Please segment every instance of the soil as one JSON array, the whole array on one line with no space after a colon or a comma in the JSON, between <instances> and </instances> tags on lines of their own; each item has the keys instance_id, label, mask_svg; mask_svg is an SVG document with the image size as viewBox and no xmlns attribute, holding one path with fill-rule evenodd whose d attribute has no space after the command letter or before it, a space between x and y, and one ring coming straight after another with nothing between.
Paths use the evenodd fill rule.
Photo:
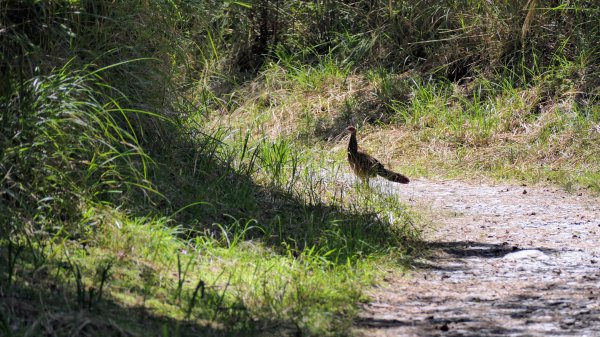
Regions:
<instances>
[{"instance_id":1,"label":"soil","mask_svg":"<svg viewBox=\"0 0 600 337\"><path fill-rule=\"evenodd\" d=\"M473 184L455 181L413 181L408 185L399 185L378 179L371 183L372 187L399 194L404 201L419 209L426 209L433 220L433 226L426 230L425 236L429 250L427 257L417 260L413 271L402 277L386 278L387 283L369 292L373 302L364 304L362 313L355 324L356 334L367 336L600 336L600 199L584 194L571 194L555 188L521 186Z\"/></svg>"}]
</instances>

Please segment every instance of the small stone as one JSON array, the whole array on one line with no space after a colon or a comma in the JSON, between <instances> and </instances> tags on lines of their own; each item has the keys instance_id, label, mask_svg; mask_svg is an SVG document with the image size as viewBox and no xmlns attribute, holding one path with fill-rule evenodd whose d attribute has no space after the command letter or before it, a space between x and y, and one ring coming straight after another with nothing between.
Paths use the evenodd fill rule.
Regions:
<instances>
[{"instance_id":1,"label":"small stone","mask_svg":"<svg viewBox=\"0 0 600 337\"><path fill-rule=\"evenodd\" d=\"M545 254L538 250L530 249L528 250L523 250L512 253L510 253L504 256L503 259L508 260L512 260L533 259L548 259L549 257Z\"/></svg>"}]
</instances>

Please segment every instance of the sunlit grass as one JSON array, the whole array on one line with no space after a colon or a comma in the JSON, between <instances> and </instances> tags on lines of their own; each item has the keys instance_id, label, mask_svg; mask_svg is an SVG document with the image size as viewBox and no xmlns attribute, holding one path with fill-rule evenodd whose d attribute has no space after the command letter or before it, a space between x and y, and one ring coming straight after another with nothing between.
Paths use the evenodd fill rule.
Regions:
<instances>
[{"instance_id":1,"label":"sunlit grass","mask_svg":"<svg viewBox=\"0 0 600 337\"><path fill-rule=\"evenodd\" d=\"M0 105L0 309L0 334L9 336L58 335L144 335L151 331L163 336L229 335L348 335L366 288L379 281L384 272L403 270L419 252L420 229L419 211L407 208L396 195L355 182L345 163L346 125L353 124L359 127L360 145L386 164L414 178L422 176L558 184L569 190L584 188L599 191L598 51L593 47L598 35L598 11L582 0L552 8L522 8L520 4L461 1L452 4L417 2L374 2L369 6L347 6L334 2L130 2L119 3L52 1L0 5L0 17L5 24L0 35Z\"/></svg>"},{"instance_id":2,"label":"sunlit grass","mask_svg":"<svg viewBox=\"0 0 600 337\"><path fill-rule=\"evenodd\" d=\"M364 76L332 77L329 90L309 89L302 83L289 82L284 64L273 64L264 71L269 80L264 87L259 87L260 92L269 92L269 101L279 103L266 106L250 101L232 113L236 118L228 121L229 125L242 128L258 120L255 130L263 130L272 139L279 135L300 142L295 146L332 149L326 156L342 161L346 124L357 124L361 129L363 147L385 161L415 175L432 176L446 176L463 179L473 177L532 183L554 183L570 188L596 188L592 178L599 171L590 146L598 143L596 107L568 96L547 102L541 101L547 76L551 73L561 73L560 68L551 68L544 71L524 68L527 78L509 71L491 78L482 77L466 85L434 80L425 81L409 74L399 76L382 69L370 72ZM572 63L559 63L556 67L573 67ZM532 83L526 87L520 87L525 80ZM294 95L300 89L304 95ZM320 151L309 151L318 156Z\"/></svg>"}]
</instances>

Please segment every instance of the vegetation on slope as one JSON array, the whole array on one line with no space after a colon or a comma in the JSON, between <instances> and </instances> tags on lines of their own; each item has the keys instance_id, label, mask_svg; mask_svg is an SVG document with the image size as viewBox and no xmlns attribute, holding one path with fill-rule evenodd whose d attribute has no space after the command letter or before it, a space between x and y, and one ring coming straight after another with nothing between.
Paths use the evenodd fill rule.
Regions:
<instances>
[{"instance_id":1,"label":"vegetation on slope","mask_svg":"<svg viewBox=\"0 0 600 337\"><path fill-rule=\"evenodd\" d=\"M474 174L530 181L549 181L599 190L600 164L599 58L600 11L586 1L548 4L533 0L492 4L486 1L283 1L279 0L134 2L9 0L0 5L0 313L0 333L10 336L44 335L129 336L152 334L163 336L276 334L347 335L359 301L364 299L363 290L388 271L400 270L419 251L417 217L394 197L354 184L345 177L345 125L359 124L361 143L382 160L413 174L470 176Z\"/></svg>"}]
</instances>

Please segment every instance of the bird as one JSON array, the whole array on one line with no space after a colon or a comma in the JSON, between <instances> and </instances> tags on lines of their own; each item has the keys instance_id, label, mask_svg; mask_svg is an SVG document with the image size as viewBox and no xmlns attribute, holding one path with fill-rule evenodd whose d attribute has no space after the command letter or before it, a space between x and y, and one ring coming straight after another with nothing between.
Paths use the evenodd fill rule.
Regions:
<instances>
[{"instance_id":1,"label":"bird","mask_svg":"<svg viewBox=\"0 0 600 337\"><path fill-rule=\"evenodd\" d=\"M409 178L399 173L394 172L385 168L377 159L366 153L358 150L358 144L356 136L356 129L352 126L348 126L346 130L351 134L348 146L348 161L351 168L355 174L368 184L370 178L375 177L378 175L390 181L405 184L409 183Z\"/></svg>"}]
</instances>

